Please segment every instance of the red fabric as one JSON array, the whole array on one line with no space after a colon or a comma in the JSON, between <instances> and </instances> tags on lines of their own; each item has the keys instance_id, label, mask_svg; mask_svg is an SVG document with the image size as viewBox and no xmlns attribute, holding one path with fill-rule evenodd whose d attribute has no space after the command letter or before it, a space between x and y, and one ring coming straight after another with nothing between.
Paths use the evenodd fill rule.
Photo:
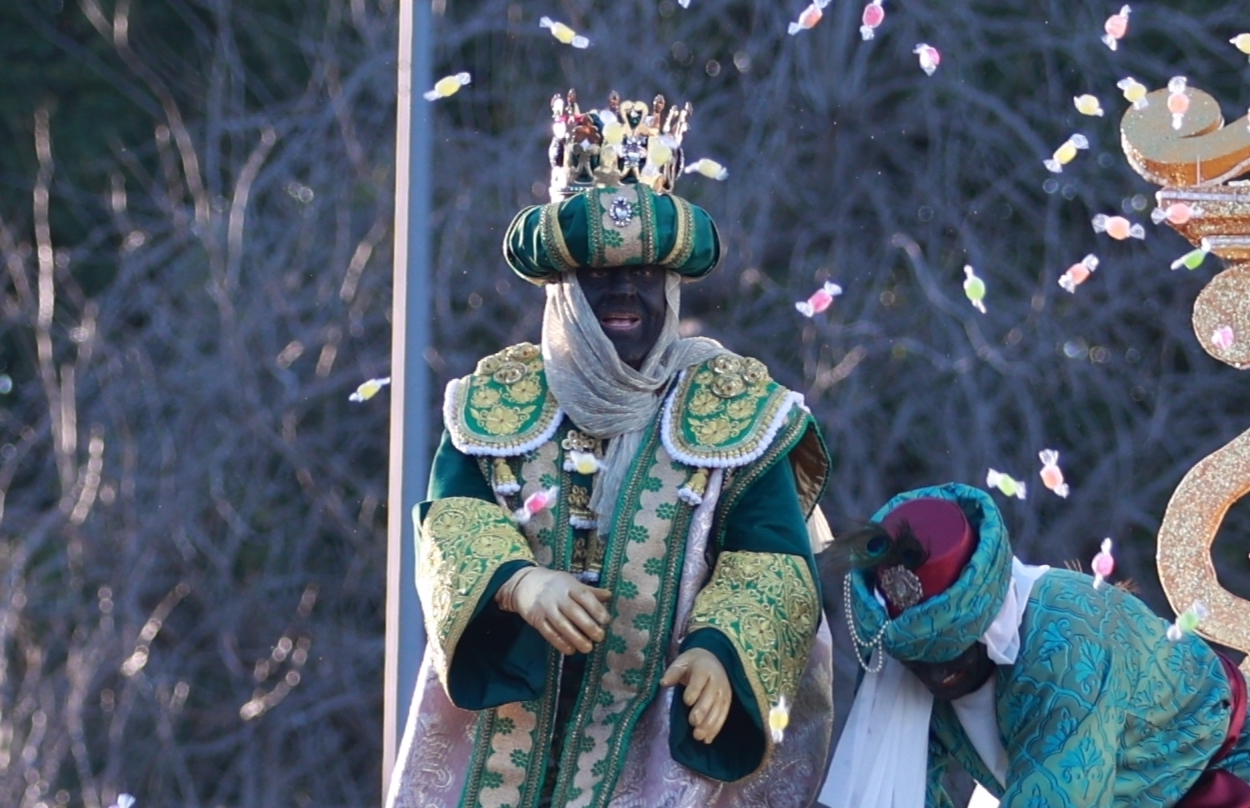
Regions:
<instances>
[{"instance_id":1,"label":"red fabric","mask_svg":"<svg viewBox=\"0 0 1250 808\"><path fill-rule=\"evenodd\" d=\"M882 526L893 536L897 536L905 522L928 553L927 561L913 573L920 579L925 600L943 592L955 582L976 549L976 541L971 527L961 509L951 501L935 498L918 498L904 503L893 510L883 519Z\"/></svg>"},{"instance_id":2,"label":"red fabric","mask_svg":"<svg viewBox=\"0 0 1250 808\"><path fill-rule=\"evenodd\" d=\"M1208 768L1180 801L1176 804L1176 808L1250 808L1250 785L1229 771L1216 768ZM1228 676L1232 693L1232 712L1227 739L1212 759L1211 766L1226 756L1236 744L1245 724L1247 704L1247 688L1245 678L1234 664L1221 654L1217 654Z\"/></svg>"},{"instance_id":3,"label":"red fabric","mask_svg":"<svg viewBox=\"0 0 1250 808\"><path fill-rule=\"evenodd\" d=\"M1222 654L1216 652L1230 683L1231 693L1231 714L1229 730L1225 741L1212 760L1213 764L1229 754L1240 736L1245 724L1247 708L1247 688L1246 679L1234 663Z\"/></svg>"}]
</instances>

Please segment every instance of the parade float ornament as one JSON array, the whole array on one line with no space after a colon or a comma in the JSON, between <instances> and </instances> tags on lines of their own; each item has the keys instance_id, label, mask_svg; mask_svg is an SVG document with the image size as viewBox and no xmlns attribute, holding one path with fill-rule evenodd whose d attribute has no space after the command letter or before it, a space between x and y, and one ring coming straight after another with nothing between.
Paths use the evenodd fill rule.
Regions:
<instances>
[{"instance_id":1,"label":"parade float ornament","mask_svg":"<svg viewBox=\"0 0 1250 808\"><path fill-rule=\"evenodd\" d=\"M990 468L987 474L986 483L989 488L996 489L1008 497L1014 497L1022 500L1026 498L1026 484L1013 478L1009 475Z\"/></svg>"},{"instance_id":2,"label":"parade float ornament","mask_svg":"<svg viewBox=\"0 0 1250 808\"><path fill-rule=\"evenodd\" d=\"M1089 94L1084 94L1073 98L1074 106L1081 115L1101 117L1105 115L1099 100L1096 96Z\"/></svg>"},{"instance_id":3,"label":"parade float ornament","mask_svg":"<svg viewBox=\"0 0 1250 808\"><path fill-rule=\"evenodd\" d=\"M1145 85L1138 82L1132 77L1127 77L1117 82L1117 86L1123 91L1124 98L1132 104L1134 109L1141 109L1147 107L1150 101L1147 100L1148 90Z\"/></svg>"},{"instance_id":4,"label":"parade float ornament","mask_svg":"<svg viewBox=\"0 0 1250 808\"><path fill-rule=\"evenodd\" d=\"M984 315L987 311L984 303L986 292L986 286L984 282L975 272L974 268L970 265L964 265L965 278L963 285L964 292L971 305Z\"/></svg>"},{"instance_id":5,"label":"parade float ornament","mask_svg":"<svg viewBox=\"0 0 1250 808\"><path fill-rule=\"evenodd\" d=\"M1184 268L1192 271L1198 269L1204 261L1207 255L1210 251L1208 243L1204 240L1199 247L1188 252L1179 258L1172 262L1170 268L1173 270Z\"/></svg>"},{"instance_id":6,"label":"parade float ornament","mask_svg":"<svg viewBox=\"0 0 1250 808\"><path fill-rule=\"evenodd\" d=\"M771 706L768 716L769 729L772 741L777 745L784 740L784 733L789 723L789 706L784 695L781 695L777 704Z\"/></svg>"},{"instance_id":7,"label":"parade float ornament","mask_svg":"<svg viewBox=\"0 0 1250 808\"><path fill-rule=\"evenodd\" d=\"M1129 5L1123 5L1119 12L1108 17L1104 24L1104 36L1100 39L1113 51L1117 50L1118 42L1126 35L1131 11Z\"/></svg>"},{"instance_id":8,"label":"parade float ornament","mask_svg":"<svg viewBox=\"0 0 1250 808\"><path fill-rule=\"evenodd\" d=\"M455 95L462 86L468 86L471 82L471 75L467 72L461 72L443 78L436 82L432 89L423 93L423 98L428 101L433 101Z\"/></svg>"},{"instance_id":9,"label":"parade float ornament","mask_svg":"<svg viewBox=\"0 0 1250 808\"><path fill-rule=\"evenodd\" d=\"M925 43L920 43L912 50L918 57L920 67L927 75L932 76L940 65L941 57L939 52L936 48Z\"/></svg>"},{"instance_id":10,"label":"parade float ornament","mask_svg":"<svg viewBox=\"0 0 1250 808\"><path fill-rule=\"evenodd\" d=\"M1183 202L1170 203L1166 208L1156 207L1151 214L1151 221L1158 225L1165 221L1172 225L1184 225L1193 217L1202 214L1201 208L1195 208Z\"/></svg>"},{"instance_id":11,"label":"parade float ornament","mask_svg":"<svg viewBox=\"0 0 1250 808\"><path fill-rule=\"evenodd\" d=\"M1059 455L1056 450L1046 449L1039 453L1039 458L1043 466L1039 474L1045 487L1061 498L1066 498L1069 494L1069 486L1065 483L1062 471L1058 466Z\"/></svg>"},{"instance_id":12,"label":"parade float ornament","mask_svg":"<svg viewBox=\"0 0 1250 808\"><path fill-rule=\"evenodd\" d=\"M684 173L688 174L693 173L697 173L705 177L719 181L725 180L728 176L728 172L727 168L716 161L708 158L701 158L685 168Z\"/></svg>"},{"instance_id":13,"label":"parade float ornament","mask_svg":"<svg viewBox=\"0 0 1250 808\"><path fill-rule=\"evenodd\" d=\"M873 0L864 7L862 14L860 31L862 40L866 41L875 38L875 31L883 22L885 14L881 0Z\"/></svg>"},{"instance_id":14,"label":"parade float ornament","mask_svg":"<svg viewBox=\"0 0 1250 808\"><path fill-rule=\"evenodd\" d=\"M1074 134L1056 149L1051 158L1043 161L1045 168L1054 173L1061 173L1064 165L1068 164L1076 157L1079 150L1086 150L1089 146L1087 138L1080 134Z\"/></svg>"},{"instance_id":15,"label":"parade float ornament","mask_svg":"<svg viewBox=\"0 0 1250 808\"><path fill-rule=\"evenodd\" d=\"M358 403L367 401L375 396L383 387L388 386L391 382L390 377L370 379L361 383L349 397L350 401Z\"/></svg>"},{"instance_id":16,"label":"parade float ornament","mask_svg":"<svg viewBox=\"0 0 1250 808\"><path fill-rule=\"evenodd\" d=\"M1169 95L1167 101L1168 110L1172 113L1172 128L1178 130L1182 127L1185 115L1190 106L1190 99L1186 93L1187 85L1187 80L1183 75L1171 78L1168 84Z\"/></svg>"},{"instance_id":17,"label":"parade float ornament","mask_svg":"<svg viewBox=\"0 0 1250 808\"><path fill-rule=\"evenodd\" d=\"M522 506L513 512L513 518L521 526L527 525L532 518L547 509L553 506L556 501L559 490L558 485L531 493L524 501Z\"/></svg>"},{"instance_id":18,"label":"parade float ornament","mask_svg":"<svg viewBox=\"0 0 1250 808\"><path fill-rule=\"evenodd\" d=\"M1242 33L1229 40L1239 51L1250 56L1250 33Z\"/></svg>"},{"instance_id":19,"label":"parade float ornament","mask_svg":"<svg viewBox=\"0 0 1250 808\"><path fill-rule=\"evenodd\" d=\"M1201 601L1194 601L1188 609L1178 615L1176 621L1170 625L1166 632L1166 638L1172 642L1178 642L1187 634L1192 634L1196 632L1201 624L1210 616L1210 612Z\"/></svg>"},{"instance_id":20,"label":"parade float ornament","mask_svg":"<svg viewBox=\"0 0 1250 808\"><path fill-rule=\"evenodd\" d=\"M1076 287L1084 283L1097 268L1100 260L1093 254L1087 254L1084 258L1070 266L1059 279L1058 283L1062 288L1070 293L1074 293Z\"/></svg>"},{"instance_id":21,"label":"parade float ornament","mask_svg":"<svg viewBox=\"0 0 1250 808\"><path fill-rule=\"evenodd\" d=\"M1104 214L1098 214L1092 219L1091 223L1096 233L1104 233L1116 240L1125 240L1129 238L1145 239L1145 228L1140 224L1131 223L1123 216L1108 216Z\"/></svg>"},{"instance_id":22,"label":"parade float ornament","mask_svg":"<svg viewBox=\"0 0 1250 808\"><path fill-rule=\"evenodd\" d=\"M544 15L539 21L540 27L550 30L553 37L562 44L569 45L575 48L582 49L589 47L590 43L588 38L578 34L570 27L562 22L555 21Z\"/></svg>"},{"instance_id":23,"label":"parade float ornament","mask_svg":"<svg viewBox=\"0 0 1250 808\"><path fill-rule=\"evenodd\" d=\"M788 34L794 36L802 30L809 30L817 24L823 16L823 9L828 6L830 0L815 0L801 12L796 22L789 23Z\"/></svg>"},{"instance_id":24,"label":"parade float ornament","mask_svg":"<svg viewBox=\"0 0 1250 808\"><path fill-rule=\"evenodd\" d=\"M1098 590L1104 582L1114 572L1115 562L1112 553L1112 541L1109 537L1102 541L1099 551L1090 562L1094 575L1093 587Z\"/></svg>"},{"instance_id":25,"label":"parade float ornament","mask_svg":"<svg viewBox=\"0 0 1250 808\"><path fill-rule=\"evenodd\" d=\"M811 318L816 314L825 312L831 305L835 297L841 295L843 291L838 284L831 282L825 282L822 287L815 292L805 301L795 302L795 309L806 317Z\"/></svg>"},{"instance_id":26,"label":"parade float ornament","mask_svg":"<svg viewBox=\"0 0 1250 808\"><path fill-rule=\"evenodd\" d=\"M1128 162L1142 177L1162 187L1156 194L1158 207L1166 212L1183 203L1192 209L1190 218L1165 216L1165 220L1195 247L1203 246L1225 265L1198 294L1193 305L1192 324L1199 343L1211 357L1236 369L1250 369L1250 340L1232 338L1250 330L1250 188L1238 180L1250 171L1250 115L1226 125L1218 103L1209 94L1187 86L1188 107L1180 131L1172 127L1172 111L1165 106L1171 90L1163 89L1150 93L1143 107L1126 110L1121 123L1121 140ZM1156 558L1160 581L1173 609L1179 613L1197 602L1209 608L1209 618L1195 621L1193 631L1214 642L1250 653L1250 601L1226 590L1217 577L1211 550L1228 510L1250 492L1250 433L1249 429L1195 464L1185 475L1171 497L1158 533ZM1250 660L1241 663L1241 670L1250 676Z\"/></svg>"}]
</instances>

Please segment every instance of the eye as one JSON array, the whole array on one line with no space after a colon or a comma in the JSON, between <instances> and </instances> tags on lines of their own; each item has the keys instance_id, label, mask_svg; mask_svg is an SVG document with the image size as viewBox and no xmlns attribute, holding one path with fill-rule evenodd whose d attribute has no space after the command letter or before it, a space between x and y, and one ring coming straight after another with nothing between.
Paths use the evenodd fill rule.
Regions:
<instances>
[{"instance_id":1,"label":"eye","mask_svg":"<svg viewBox=\"0 0 1250 808\"><path fill-rule=\"evenodd\" d=\"M607 270L600 268L592 268L586 270L586 276L593 280L602 280L607 278Z\"/></svg>"}]
</instances>

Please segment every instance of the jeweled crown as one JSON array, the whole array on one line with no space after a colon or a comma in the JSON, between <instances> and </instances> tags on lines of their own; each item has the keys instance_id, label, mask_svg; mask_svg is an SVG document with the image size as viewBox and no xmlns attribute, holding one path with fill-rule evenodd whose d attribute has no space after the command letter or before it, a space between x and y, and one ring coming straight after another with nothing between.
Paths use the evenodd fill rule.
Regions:
<instances>
[{"instance_id":1,"label":"jeweled crown","mask_svg":"<svg viewBox=\"0 0 1250 808\"><path fill-rule=\"evenodd\" d=\"M657 95L650 106L641 101L621 101L617 91L609 93L607 107L581 112L575 90L571 88L565 96L555 95L551 99L553 137L548 151L552 168L550 194L552 202L562 201L597 185L619 185L623 183L643 183L660 193L670 193L685 165L681 144L692 114L691 103L668 109L664 95Z\"/></svg>"}]
</instances>

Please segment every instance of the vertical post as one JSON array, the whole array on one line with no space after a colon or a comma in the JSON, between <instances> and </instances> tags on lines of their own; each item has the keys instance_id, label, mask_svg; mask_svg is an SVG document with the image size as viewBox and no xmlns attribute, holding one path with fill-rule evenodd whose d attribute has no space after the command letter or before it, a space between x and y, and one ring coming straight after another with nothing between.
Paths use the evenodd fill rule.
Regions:
<instances>
[{"instance_id":1,"label":"vertical post","mask_svg":"<svg viewBox=\"0 0 1250 808\"><path fill-rule=\"evenodd\" d=\"M399 0L397 119L393 285L392 384L388 508L386 630L385 638L383 794L388 788L400 739L411 704L424 644L420 607L415 590L414 528L409 512L414 504L424 499L429 458L428 421L429 382L424 353L429 342L429 295L431 168L431 124L429 104L415 98L422 88L432 86L433 52L431 10L428 0Z\"/></svg>"}]
</instances>

